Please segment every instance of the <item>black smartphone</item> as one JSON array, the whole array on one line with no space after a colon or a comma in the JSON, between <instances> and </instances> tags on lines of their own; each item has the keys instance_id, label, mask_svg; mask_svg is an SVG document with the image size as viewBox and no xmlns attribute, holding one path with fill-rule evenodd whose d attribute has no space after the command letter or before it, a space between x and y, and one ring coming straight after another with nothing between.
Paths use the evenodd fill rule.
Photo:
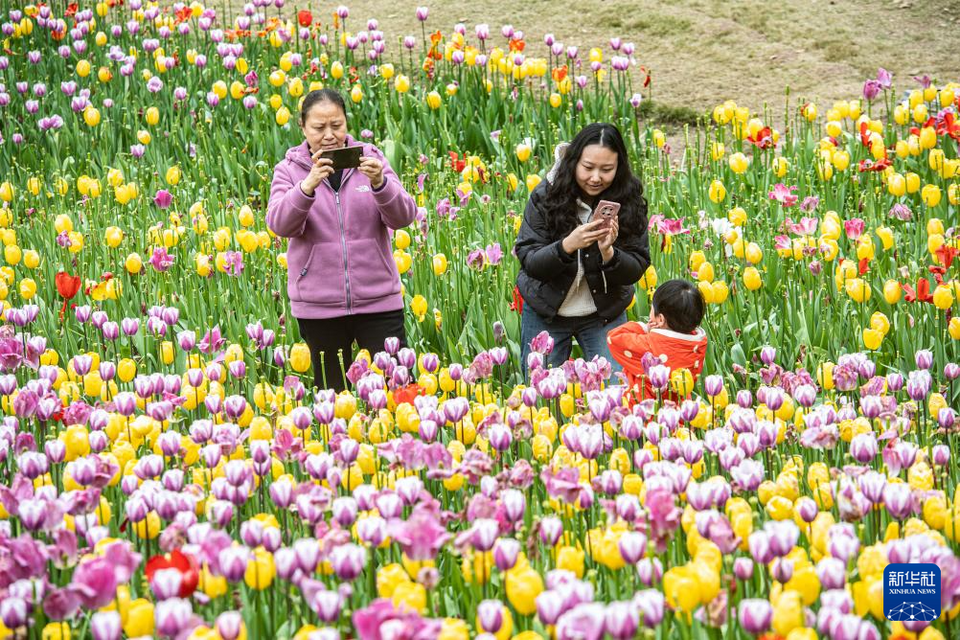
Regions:
<instances>
[{"instance_id":1,"label":"black smartphone","mask_svg":"<svg viewBox=\"0 0 960 640\"><path fill-rule=\"evenodd\" d=\"M332 150L324 151L320 157L325 158L331 158L333 161L333 168L335 171L343 169L354 168L359 168L362 149L362 146L350 146Z\"/></svg>"}]
</instances>

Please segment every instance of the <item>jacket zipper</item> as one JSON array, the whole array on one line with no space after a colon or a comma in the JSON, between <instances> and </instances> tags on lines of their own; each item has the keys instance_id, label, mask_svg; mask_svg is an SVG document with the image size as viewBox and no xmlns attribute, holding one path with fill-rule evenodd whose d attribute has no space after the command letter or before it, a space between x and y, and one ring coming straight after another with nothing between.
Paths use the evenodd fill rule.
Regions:
<instances>
[{"instance_id":1,"label":"jacket zipper","mask_svg":"<svg viewBox=\"0 0 960 640\"><path fill-rule=\"evenodd\" d=\"M344 221L339 195L339 190L334 190L327 179L323 180L334 193L337 207L340 240L345 272L345 284L347 313L352 315L352 303L350 291L350 286L347 253L345 238ZM341 180L340 188L342 189L352 169L349 169L345 171ZM306 265L300 272L301 278L307 275L308 269Z\"/></svg>"},{"instance_id":2,"label":"jacket zipper","mask_svg":"<svg viewBox=\"0 0 960 640\"><path fill-rule=\"evenodd\" d=\"M337 208L342 254L344 263L347 313L352 314L352 304L350 288L349 271L346 245L345 240L344 223L341 205L338 191L335 191L335 195ZM344 182L347 175L344 175L344 179L341 183L341 188Z\"/></svg>"}]
</instances>

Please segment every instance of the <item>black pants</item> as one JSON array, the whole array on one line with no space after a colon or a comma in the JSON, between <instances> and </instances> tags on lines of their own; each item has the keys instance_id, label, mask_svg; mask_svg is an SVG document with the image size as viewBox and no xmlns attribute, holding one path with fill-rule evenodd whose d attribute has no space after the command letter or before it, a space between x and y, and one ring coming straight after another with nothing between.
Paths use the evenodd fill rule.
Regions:
<instances>
[{"instance_id":1,"label":"black pants","mask_svg":"<svg viewBox=\"0 0 960 640\"><path fill-rule=\"evenodd\" d=\"M403 309L387 312L355 315L326 319L298 319L299 329L309 348L314 369L314 387L318 389L330 388L338 393L346 388L347 384L344 374L352 362L352 346L355 340L361 349L367 349L372 355L383 350L385 338L399 337L401 347L406 346ZM340 364L340 352L343 359L343 370Z\"/></svg>"}]
</instances>

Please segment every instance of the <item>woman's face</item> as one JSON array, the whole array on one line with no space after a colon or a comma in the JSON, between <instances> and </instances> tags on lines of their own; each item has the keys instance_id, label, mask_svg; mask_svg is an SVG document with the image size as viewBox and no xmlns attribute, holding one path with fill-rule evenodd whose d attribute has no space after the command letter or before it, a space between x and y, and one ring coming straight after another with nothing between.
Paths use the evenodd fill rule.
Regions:
<instances>
[{"instance_id":1,"label":"woman's face","mask_svg":"<svg viewBox=\"0 0 960 640\"><path fill-rule=\"evenodd\" d=\"M346 117L342 109L334 103L329 101L323 101L313 105L309 110L301 127L309 146L311 153L315 152L319 149L328 150L344 147L347 128Z\"/></svg>"},{"instance_id":2,"label":"woman's face","mask_svg":"<svg viewBox=\"0 0 960 640\"><path fill-rule=\"evenodd\" d=\"M598 195L608 188L613 181L618 167L618 156L616 152L598 144L593 144L585 147L576 166L576 182L583 193L589 197L593 197Z\"/></svg>"}]
</instances>

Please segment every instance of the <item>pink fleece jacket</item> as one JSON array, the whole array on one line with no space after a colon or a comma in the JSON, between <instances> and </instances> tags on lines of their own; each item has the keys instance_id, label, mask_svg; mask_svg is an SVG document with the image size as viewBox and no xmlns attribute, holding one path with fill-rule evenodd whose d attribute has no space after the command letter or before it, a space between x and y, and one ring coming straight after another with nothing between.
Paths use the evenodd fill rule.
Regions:
<instances>
[{"instance_id":1,"label":"pink fleece jacket","mask_svg":"<svg viewBox=\"0 0 960 640\"><path fill-rule=\"evenodd\" d=\"M294 318L326 318L397 310L403 308L399 274L392 255L388 229L400 229L414 222L417 208L415 201L405 190L380 150L369 144L363 144L363 155L379 159L383 164L384 183L379 190L373 190L368 178L355 169L344 170L342 182L337 194L325 179L311 198L304 194L299 185L312 168L308 146L306 142L288 150L284 159L275 166L266 220L267 226L278 235L289 239L287 254L288 272L288 292ZM358 144L347 136L347 146Z\"/></svg>"}]
</instances>

